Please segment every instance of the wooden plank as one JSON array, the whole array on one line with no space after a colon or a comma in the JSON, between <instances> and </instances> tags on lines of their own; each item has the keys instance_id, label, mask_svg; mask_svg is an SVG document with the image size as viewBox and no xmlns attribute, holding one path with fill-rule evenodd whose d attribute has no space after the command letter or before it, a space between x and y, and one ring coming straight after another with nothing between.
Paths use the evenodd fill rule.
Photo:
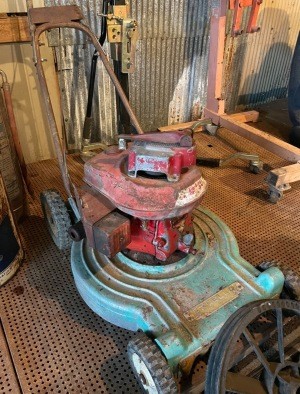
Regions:
<instances>
[{"instance_id":1,"label":"wooden plank","mask_svg":"<svg viewBox=\"0 0 300 394\"><path fill-rule=\"evenodd\" d=\"M243 112L227 115L231 118L236 121L243 122L243 123L252 122L257 122L259 117L259 112L257 111L245 111L247 112Z\"/></svg>"},{"instance_id":2,"label":"wooden plank","mask_svg":"<svg viewBox=\"0 0 300 394\"><path fill-rule=\"evenodd\" d=\"M236 120L232 118L228 115L219 115L216 113L211 111L206 108L204 112L205 112L205 116L212 119L213 123L222 127L226 128L268 150L290 162L296 162L300 160L300 149L293 146L263 131L261 131L245 123Z\"/></svg>"},{"instance_id":3,"label":"wooden plank","mask_svg":"<svg viewBox=\"0 0 300 394\"><path fill-rule=\"evenodd\" d=\"M207 108L222 115L225 111L225 103L222 96L223 70L223 63L224 59L226 23L227 7L228 7L227 0L222 0L212 7L210 27L210 44L209 57L208 80L207 103Z\"/></svg>"},{"instance_id":4,"label":"wooden plank","mask_svg":"<svg viewBox=\"0 0 300 394\"><path fill-rule=\"evenodd\" d=\"M287 184L298 181L300 180L300 163L295 164L279 168L276 169L269 172L267 180L268 183L274 185L272 186L278 187L281 185Z\"/></svg>"},{"instance_id":5,"label":"wooden plank","mask_svg":"<svg viewBox=\"0 0 300 394\"><path fill-rule=\"evenodd\" d=\"M9 17L8 15L5 19L2 14L2 16L0 19L0 43L28 42L31 41L30 33L28 24L28 20L26 16L15 16Z\"/></svg>"}]
</instances>

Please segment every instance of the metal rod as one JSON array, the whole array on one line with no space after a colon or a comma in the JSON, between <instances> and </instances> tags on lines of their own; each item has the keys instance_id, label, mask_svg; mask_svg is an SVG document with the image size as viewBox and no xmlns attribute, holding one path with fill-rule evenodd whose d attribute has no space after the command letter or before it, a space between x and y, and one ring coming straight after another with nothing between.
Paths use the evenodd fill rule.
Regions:
<instances>
[{"instance_id":1,"label":"metal rod","mask_svg":"<svg viewBox=\"0 0 300 394\"><path fill-rule=\"evenodd\" d=\"M89 85L88 100L87 106L86 117L91 117L94 91L95 78L96 72L96 68L98 57L98 51L95 49L92 59L92 60ZM104 43L106 38L107 27L106 18L102 16L101 23L101 31L100 36L98 41L102 47ZM106 14L108 9L108 2L109 1L105 0L103 2L103 6L102 10L103 14Z\"/></svg>"},{"instance_id":2,"label":"metal rod","mask_svg":"<svg viewBox=\"0 0 300 394\"><path fill-rule=\"evenodd\" d=\"M93 53L90 72L90 76L88 92L88 97L86 113L83 129L82 139L84 146L91 144L90 143L93 127L92 109L93 105L94 91L95 82L98 56L98 51L95 49L94 53ZM98 41L102 47L106 39L107 25L106 18L102 16L101 21L101 33ZM108 0L103 0L102 13L106 14L108 10Z\"/></svg>"}]
</instances>

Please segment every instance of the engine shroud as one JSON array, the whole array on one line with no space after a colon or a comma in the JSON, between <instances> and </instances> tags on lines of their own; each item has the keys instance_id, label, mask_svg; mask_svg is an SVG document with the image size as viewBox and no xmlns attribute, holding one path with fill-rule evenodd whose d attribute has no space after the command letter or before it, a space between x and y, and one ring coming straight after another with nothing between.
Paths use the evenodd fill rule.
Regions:
<instances>
[{"instance_id":1,"label":"engine shroud","mask_svg":"<svg viewBox=\"0 0 300 394\"><path fill-rule=\"evenodd\" d=\"M139 140L133 142L128 149L120 149L116 146L110 148L96 156L86 163L84 169L84 181L91 188L90 192L84 191L95 197L80 196L83 201L89 200L89 204L83 202L82 213L83 221L90 245L108 256L112 256L125 248L151 254L161 261L165 261L177 250L187 253L194 253L193 230L191 212L201 201L206 191L207 185L196 165L196 149L188 135L178 132L163 136L159 133L154 133L143 136L137 136ZM106 215L116 209L129 219L130 225L126 226L122 219L122 231L118 231L118 220L113 215L115 243L110 241L111 247L105 248L106 237L98 236L103 226L103 210L101 206L104 200L106 205L112 204L109 212L104 210ZM155 140L159 137L169 141L172 136L172 143L160 143ZM98 237L95 237L95 230L97 228ZM102 246L95 238L101 239ZM107 223L106 219L105 228L107 234ZM91 204L93 208L91 221Z\"/></svg>"}]
</instances>

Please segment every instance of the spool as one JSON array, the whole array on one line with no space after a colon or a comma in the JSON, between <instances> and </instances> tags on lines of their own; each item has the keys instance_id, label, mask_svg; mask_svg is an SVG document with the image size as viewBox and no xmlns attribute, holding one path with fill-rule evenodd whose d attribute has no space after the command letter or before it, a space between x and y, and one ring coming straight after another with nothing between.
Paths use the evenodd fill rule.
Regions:
<instances>
[{"instance_id":1,"label":"spool","mask_svg":"<svg viewBox=\"0 0 300 394\"><path fill-rule=\"evenodd\" d=\"M0 286L7 282L16 272L18 269L24 256L24 252L21 245L20 238L15 223L13 214L12 214L3 179L0 171Z\"/></svg>"}]
</instances>

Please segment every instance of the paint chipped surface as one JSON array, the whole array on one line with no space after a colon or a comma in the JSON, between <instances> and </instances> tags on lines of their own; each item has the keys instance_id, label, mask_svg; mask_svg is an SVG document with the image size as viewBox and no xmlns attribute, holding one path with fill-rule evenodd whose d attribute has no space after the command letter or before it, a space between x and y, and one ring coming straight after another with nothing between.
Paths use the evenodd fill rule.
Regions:
<instances>
[{"instance_id":1,"label":"paint chipped surface","mask_svg":"<svg viewBox=\"0 0 300 394\"><path fill-rule=\"evenodd\" d=\"M179 207L187 205L201 198L201 196L205 193L206 189L206 181L202 178L198 180L195 183L188 187L179 191L178 196L176 203L176 207Z\"/></svg>"}]
</instances>

